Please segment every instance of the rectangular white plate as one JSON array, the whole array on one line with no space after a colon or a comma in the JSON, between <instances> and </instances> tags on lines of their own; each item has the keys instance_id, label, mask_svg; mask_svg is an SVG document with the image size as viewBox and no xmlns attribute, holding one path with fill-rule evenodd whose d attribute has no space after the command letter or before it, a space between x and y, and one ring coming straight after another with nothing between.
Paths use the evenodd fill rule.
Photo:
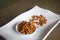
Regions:
<instances>
[{"instance_id":1,"label":"rectangular white plate","mask_svg":"<svg viewBox=\"0 0 60 40\"><path fill-rule=\"evenodd\" d=\"M46 9L41 8L37 6L36 6L30 10L25 12L18 16L8 23L0 28L0 35L1 35L8 40L42 40L43 38L46 34L53 26L60 18L60 15L58 15ZM42 27L41 26L38 28L36 30L33 34L29 35L21 35L16 32L15 27L17 23L23 21L23 20L27 21L32 17L30 16L37 15L41 15L41 14L45 16L47 18L48 22Z\"/></svg>"}]
</instances>

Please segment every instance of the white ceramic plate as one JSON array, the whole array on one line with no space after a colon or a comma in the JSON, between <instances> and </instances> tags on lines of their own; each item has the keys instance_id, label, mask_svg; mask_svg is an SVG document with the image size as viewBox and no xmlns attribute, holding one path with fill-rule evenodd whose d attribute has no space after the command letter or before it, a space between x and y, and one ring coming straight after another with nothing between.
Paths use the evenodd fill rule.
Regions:
<instances>
[{"instance_id":1,"label":"white ceramic plate","mask_svg":"<svg viewBox=\"0 0 60 40\"><path fill-rule=\"evenodd\" d=\"M28 11L21 14L8 23L0 28L0 35L1 35L8 40L42 40L43 38L46 34L53 26L60 18L60 15L58 15L46 9L41 8L37 6L35 6L35 7ZM41 15L41 14L45 16L47 18L48 22L42 27L41 26L38 28L36 30L33 34L29 35L21 35L16 32L15 28L17 23L23 21L23 20L27 21L32 17L30 16L37 15Z\"/></svg>"}]
</instances>

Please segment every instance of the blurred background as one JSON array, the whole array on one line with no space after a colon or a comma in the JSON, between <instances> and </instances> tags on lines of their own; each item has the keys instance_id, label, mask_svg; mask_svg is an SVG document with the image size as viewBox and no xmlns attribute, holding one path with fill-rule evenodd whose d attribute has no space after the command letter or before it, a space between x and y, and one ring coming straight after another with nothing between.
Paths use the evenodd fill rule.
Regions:
<instances>
[{"instance_id":1,"label":"blurred background","mask_svg":"<svg viewBox=\"0 0 60 40\"><path fill-rule=\"evenodd\" d=\"M60 15L60 0L0 0L0 27L4 25L20 14L34 7L35 5L38 5L39 7L50 10L53 12ZM56 38L57 38L56 40L59 39L60 40L60 38L58 38L58 36ZM60 33L57 28L57 29L58 32L57 33ZM60 34L57 34L60 35ZM59 36L60 37L60 36ZM49 40L49 39L48 40ZM54 40L55 40L55 39Z\"/></svg>"}]
</instances>

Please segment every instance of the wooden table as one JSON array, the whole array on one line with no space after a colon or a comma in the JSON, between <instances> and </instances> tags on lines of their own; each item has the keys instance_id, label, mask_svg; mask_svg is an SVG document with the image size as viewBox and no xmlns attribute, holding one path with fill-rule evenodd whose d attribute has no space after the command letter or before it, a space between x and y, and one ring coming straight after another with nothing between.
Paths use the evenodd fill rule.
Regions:
<instances>
[{"instance_id":1,"label":"wooden table","mask_svg":"<svg viewBox=\"0 0 60 40\"><path fill-rule=\"evenodd\" d=\"M0 0L0 28L2 25L4 25L20 14L30 9L36 5L40 6L41 8L49 9L49 10L53 11L55 13L60 15L60 0ZM57 36L57 38L59 38L60 39L59 37L60 37L60 36ZM57 28L58 33L60 33ZM60 28L60 27L59 27ZM59 29L60 30L60 29ZM58 34L57 34L58 35ZM55 40L55 39L54 40Z\"/></svg>"}]
</instances>

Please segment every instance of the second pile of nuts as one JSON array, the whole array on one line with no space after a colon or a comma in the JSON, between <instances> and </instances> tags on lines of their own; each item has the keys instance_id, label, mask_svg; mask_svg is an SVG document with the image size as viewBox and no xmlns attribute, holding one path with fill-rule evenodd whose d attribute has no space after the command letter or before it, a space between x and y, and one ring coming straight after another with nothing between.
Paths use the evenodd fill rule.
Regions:
<instances>
[{"instance_id":1,"label":"second pile of nuts","mask_svg":"<svg viewBox=\"0 0 60 40\"><path fill-rule=\"evenodd\" d=\"M35 15L31 17L33 18L29 21L32 22L38 25L43 26L45 23L46 25L47 20L43 15L37 16L35 16Z\"/></svg>"}]
</instances>

